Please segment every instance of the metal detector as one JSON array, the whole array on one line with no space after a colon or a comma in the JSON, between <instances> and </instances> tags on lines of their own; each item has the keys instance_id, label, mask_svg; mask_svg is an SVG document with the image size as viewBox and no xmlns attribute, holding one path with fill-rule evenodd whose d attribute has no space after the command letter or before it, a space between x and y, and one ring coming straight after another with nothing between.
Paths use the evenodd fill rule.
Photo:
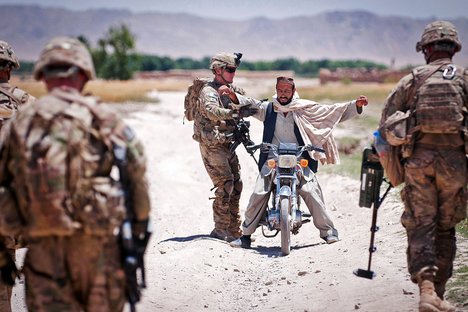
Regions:
<instances>
[{"instance_id":1,"label":"metal detector","mask_svg":"<svg viewBox=\"0 0 468 312\"><path fill-rule=\"evenodd\" d=\"M376 224L377 222L377 217L378 209L392 187L390 183L385 180L389 185L382 197L380 197L380 188L383 181L384 170L375 152L372 148L364 148L361 171L361 185L359 203L360 207L365 207L369 208L373 206L372 222L370 232L371 230L368 265L367 270L363 269L357 269L352 272L357 276L364 278L373 279L376 275L371 269L372 254L376 251L376 247L374 246L375 234L379 228Z\"/></svg>"}]
</instances>

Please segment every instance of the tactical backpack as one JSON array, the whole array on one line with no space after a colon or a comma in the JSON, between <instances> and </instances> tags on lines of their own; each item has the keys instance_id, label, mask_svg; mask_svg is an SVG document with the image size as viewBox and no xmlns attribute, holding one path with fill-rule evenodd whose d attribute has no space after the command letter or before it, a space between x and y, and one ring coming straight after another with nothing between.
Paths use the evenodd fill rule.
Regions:
<instances>
[{"instance_id":1,"label":"tactical backpack","mask_svg":"<svg viewBox=\"0 0 468 312\"><path fill-rule=\"evenodd\" d=\"M464 68L457 68L453 65L445 65L442 66L425 79L416 91L413 103L411 109L414 110L414 114L417 129L423 133L444 134L455 134L460 133L463 129L463 123L466 112L462 95L462 87L460 82L463 78ZM416 69L412 72L414 79L416 83L431 71L430 66L423 66Z\"/></svg>"},{"instance_id":2,"label":"tactical backpack","mask_svg":"<svg viewBox=\"0 0 468 312\"><path fill-rule=\"evenodd\" d=\"M109 177L109 173L112 167L112 132L116 124L115 119L108 115L106 110L97 109L93 111L89 108L93 99L71 95L69 99L59 96L47 96L41 99L38 105L44 105L39 111L35 105L27 107L18 118L10 138L20 144L10 143L22 157L11 159L16 169L15 185L17 205L26 223L27 235L33 237L48 235L69 235L78 229L93 235L109 235L122 221L125 215L123 192L120 184ZM98 120L102 116L108 116L106 121Z\"/></svg>"},{"instance_id":3,"label":"tactical backpack","mask_svg":"<svg viewBox=\"0 0 468 312\"><path fill-rule=\"evenodd\" d=\"M184 102L184 115L187 120L193 121L197 115L199 111L199 105L200 101L199 97L202 89L211 80L204 78L196 78L193 82L188 88L187 94L186 94Z\"/></svg>"}]
</instances>

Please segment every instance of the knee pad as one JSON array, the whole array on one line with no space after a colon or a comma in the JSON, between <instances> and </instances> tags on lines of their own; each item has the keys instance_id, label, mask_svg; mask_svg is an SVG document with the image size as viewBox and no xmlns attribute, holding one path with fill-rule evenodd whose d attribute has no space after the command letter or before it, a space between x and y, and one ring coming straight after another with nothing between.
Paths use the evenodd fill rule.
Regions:
<instances>
[{"instance_id":1,"label":"knee pad","mask_svg":"<svg viewBox=\"0 0 468 312\"><path fill-rule=\"evenodd\" d=\"M243 183L241 179L239 179L234 181L233 194L240 195L242 191L243 187Z\"/></svg>"}]
</instances>

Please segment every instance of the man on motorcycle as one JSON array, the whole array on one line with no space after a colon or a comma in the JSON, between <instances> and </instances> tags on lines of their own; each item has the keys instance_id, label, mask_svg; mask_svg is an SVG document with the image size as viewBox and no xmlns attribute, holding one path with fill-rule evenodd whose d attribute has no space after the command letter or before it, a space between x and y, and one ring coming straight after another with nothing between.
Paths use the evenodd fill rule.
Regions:
<instances>
[{"instance_id":1,"label":"man on motorcycle","mask_svg":"<svg viewBox=\"0 0 468 312\"><path fill-rule=\"evenodd\" d=\"M323 105L312 101L300 99L296 92L294 79L286 77L277 77L276 94L273 98L273 102L267 103L245 98L238 95L239 102L255 101L259 111L253 116L264 122L263 142L276 144L283 143L295 143L299 145L311 144L324 149L326 153L313 153L313 160L308 153L304 152L303 157L309 160L309 168L305 168L303 176L299 184L298 193L304 201L312 215L314 224L320 232L320 237L330 244L338 241L338 233L330 217L326 211L322 191L315 174L318 166L317 159L324 163L339 163L339 157L336 144L332 132L337 123L347 120L361 113L362 107L368 104L367 97L361 95L358 99L345 103L339 103L331 105ZM251 236L255 231L264 215L272 188L273 178L265 173L270 172L265 161L273 155L261 152L259 162L259 168L260 172L253 193L250 198L242 225L243 235L238 239L230 243L234 247L250 248L251 242Z\"/></svg>"}]
</instances>

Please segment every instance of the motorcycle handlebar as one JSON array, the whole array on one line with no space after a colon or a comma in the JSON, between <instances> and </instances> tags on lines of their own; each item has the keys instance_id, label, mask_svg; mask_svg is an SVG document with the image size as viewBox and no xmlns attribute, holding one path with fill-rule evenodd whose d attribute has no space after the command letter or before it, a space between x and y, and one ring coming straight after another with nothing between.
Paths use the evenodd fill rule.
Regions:
<instances>
[{"instance_id":1,"label":"motorcycle handlebar","mask_svg":"<svg viewBox=\"0 0 468 312\"><path fill-rule=\"evenodd\" d=\"M247 147L251 150L255 151L260 148L262 152L270 152L268 151L272 150L275 152L279 151L278 150L278 146L270 143L264 143L266 142L255 145L251 145ZM311 144L303 146L299 146L297 152L298 155L302 154L305 150L310 151L315 151L323 153L325 153L325 150L321 148L315 146Z\"/></svg>"},{"instance_id":2,"label":"motorcycle handlebar","mask_svg":"<svg viewBox=\"0 0 468 312\"><path fill-rule=\"evenodd\" d=\"M325 153L325 150L321 148L316 147L311 144L305 146L304 145L303 150L313 151L322 152L320 153Z\"/></svg>"}]
</instances>

